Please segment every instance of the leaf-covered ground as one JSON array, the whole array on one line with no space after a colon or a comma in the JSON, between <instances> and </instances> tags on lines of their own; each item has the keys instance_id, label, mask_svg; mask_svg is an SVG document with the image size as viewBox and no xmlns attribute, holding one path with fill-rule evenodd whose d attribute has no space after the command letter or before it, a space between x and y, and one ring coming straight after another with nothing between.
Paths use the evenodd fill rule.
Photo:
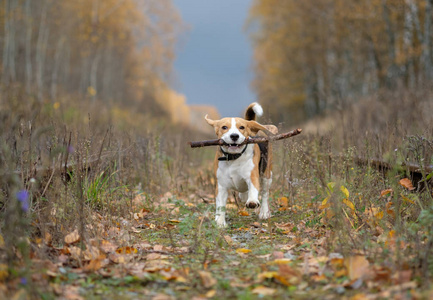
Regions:
<instances>
[{"instance_id":1,"label":"leaf-covered ground","mask_svg":"<svg viewBox=\"0 0 433 300\"><path fill-rule=\"evenodd\" d=\"M28 279L21 277L0 286L3 295L11 295L17 299L31 295L44 298L85 299L258 299L266 298L331 299L342 297L349 299L382 299L389 298L410 299L427 298L432 296L422 280L421 271L410 267L411 257L402 257L402 250L415 247L415 243L410 243L396 238L395 230L385 231L376 225L392 213L392 207L387 207L388 211L372 210L356 211L354 197L345 186L328 185L328 197L292 204L285 196L279 197L275 194L271 202L273 214L271 220L261 221L253 211L241 209L235 198L227 205L228 217L228 229L218 229L213 221L214 207L211 195L191 195L184 197L173 195L169 192L159 198L151 198L139 193L132 199L130 216L120 218L105 217L93 212L93 222L62 237L64 243L53 245L53 238L48 233L32 241L32 260ZM337 215L343 224L330 222L336 217L332 211L332 198L339 196L343 206L338 208L344 213ZM385 200L395 192L389 189L376 196ZM345 226L348 231L344 235L341 230L334 230L332 226ZM6 265L1 265L0 277L7 275ZM365 230L373 233L370 241L365 241ZM335 245L350 243L350 250ZM83 238L82 234L96 238ZM402 192L408 188L401 186Z\"/></svg>"}]
</instances>

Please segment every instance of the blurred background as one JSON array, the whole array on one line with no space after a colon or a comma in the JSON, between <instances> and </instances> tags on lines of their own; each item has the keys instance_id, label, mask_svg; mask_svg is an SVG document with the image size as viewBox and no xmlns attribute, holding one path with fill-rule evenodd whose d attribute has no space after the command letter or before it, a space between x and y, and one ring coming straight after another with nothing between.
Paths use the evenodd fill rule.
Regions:
<instances>
[{"instance_id":1,"label":"blurred background","mask_svg":"<svg viewBox=\"0 0 433 300\"><path fill-rule=\"evenodd\" d=\"M109 122L131 123L135 121L163 124L180 124L200 130L204 127L202 116L208 112L214 117L240 115L249 103L257 100L264 105L267 119L288 126L304 123L317 117L344 111L353 110L356 103L357 114L366 115L383 119L367 109L373 103L394 109L402 93L431 91L433 74L432 7L431 0L316 1L241 0L237 1L187 1L177 0L147 1L125 0L60 1L42 0L34 1L5 0L0 13L1 109L17 112L26 108L47 113L60 110L63 120L71 120L82 114L87 115L96 106ZM127 114L138 114L137 118L128 118ZM381 114L396 115L385 109ZM403 111L407 114L407 107L403 105ZM331 119L323 123L328 127Z\"/></svg>"}]
</instances>

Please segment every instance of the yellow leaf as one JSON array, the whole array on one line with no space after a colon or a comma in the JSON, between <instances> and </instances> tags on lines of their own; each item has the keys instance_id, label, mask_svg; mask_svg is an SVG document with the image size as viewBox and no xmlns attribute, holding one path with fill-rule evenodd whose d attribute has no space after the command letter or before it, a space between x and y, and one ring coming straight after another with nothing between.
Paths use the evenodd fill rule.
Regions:
<instances>
[{"instance_id":1,"label":"yellow leaf","mask_svg":"<svg viewBox=\"0 0 433 300\"><path fill-rule=\"evenodd\" d=\"M287 258L281 258L279 259L275 259L274 261L267 263L270 264L287 264L292 261L291 259Z\"/></svg>"},{"instance_id":2,"label":"yellow leaf","mask_svg":"<svg viewBox=\"0 0 433 300\"><path fill-rule=\"evenodd\" d=\"M4 239L2 235L0 233L0 248L3 248L5 245Z\"/></svg>"},{"instance_id":3,"label":"yellow leaf","mask_svg":"<svg viewBox=\"0 0 433 300\"><path fill-rule=\"evenodd\" d=\"M376 213L375 216L377 219L381 220L383 218L384 214L384 212L382 211L380 211Z\"/></svg>"},{"instance_id":4,"label":"yellow leaf","mask_svg":"<svg viewBox=\"0 0 433 300\"><path fill-rule=\"evenodd\" d=\"M412 183L409 178L404 178L399 181L399 184L408 189L409 190L413 190L415 189L412 184Z\"/></svg>"},{"instance_id":5,"label":"yellow leaf","mask_svg":"<svg viewBox=\"0 0 433 300\"><path fill-rule=\"evenodd\" d=\"M329 182L327 185L328 189L329 189L328 193L329 195L329 190L332 194L334 189L335 183L336 182Z\"/></svg>"},{"instance_id":6,"label":"yellow leaf","mask_svg":"<svg viewBox=\"0 0 433 300\"><path fill-rule=\"evenodd\" d=\"M343 203L345 203L350 209L354 211L355 210L355 206L354 205L351 201L347 199L343 199Z\"/></svg>"},{"instance_id":7,"label":"yellow leaf","mask_svg":"<svg viewBox=\"0 0 433 300\"><path fill-rule=\"evenodd\" d=\"M349 198L349 192L347 188L343 186L341 186L340 189L342 191L346 198Z\"/></svg>"},{"instance_id":8,"label":"yellow leaf","mask_svg":"<svg viewBox=\"0 0 433 300\"><path fill-rule=\"evenodd\" d=\"M249 213L245 210L241 210L237 213L241 216L249 216Z\"/></svg>"},{"instance_id":9,"label":"yellow leaf","mask_svg":"<svg viewBox=\"0 0 433 300\"><path fill-rule=\"evenodd\" d=\"M286 197L282 197L278 199L278 203L280 207L288 207L288 198Z\"/></svg>"},{"instance_id":10,"label":"yellow leaf","mask_svg":"<svg viewBox=\"0 0 433 300\"><path fill-rule=\"evenodd\" d=\"M178 220L172 219L170 220L169 221L169 222L174 223L180 223L180 221Z\"/></svg>"},{"instance_id":11,"label":"yellow leaf","mask_svg":"<svg viewBox=\"0 0 433 300\"><path fill-rule=\"evenodd\" d=\"M80 236L77 229L65 236L65 243L70 244L77 242L80 240Z\"/></svg>"},{"instance_id":12,"label":"yellow leaf","mask_svg":"<svg viewBox=\"0 0 433 300\"><path fill-rule=\"evenodd\" d=\"M321 209L325 209L329 207L330 205L328 202L329 197L326 197L322 202L320 207L318 208Z\"/></svg>"},{"instance_id":13,"label":"yellow leaf","mask_svg":"<svg viewBox=\"0 0 433 300\"><path fill-rule=\"evenodd\" d=\"M268 271L266 272L265 272L258 274L258 278L261 282L262 281L265 279L271 279L278 275L278 272L274 271Z\"/></svg>"},{"instance_id":14,"label":"yellow leaf","mask_svg":"<svg viewBox=\"0 0 433 300\"><path fill-rule=\"evenodd\" d=\"M236 252L239 253L248 253L252 252L252 250L243 248L240 248L236 249Z\"/></svg>"}]
</instances>

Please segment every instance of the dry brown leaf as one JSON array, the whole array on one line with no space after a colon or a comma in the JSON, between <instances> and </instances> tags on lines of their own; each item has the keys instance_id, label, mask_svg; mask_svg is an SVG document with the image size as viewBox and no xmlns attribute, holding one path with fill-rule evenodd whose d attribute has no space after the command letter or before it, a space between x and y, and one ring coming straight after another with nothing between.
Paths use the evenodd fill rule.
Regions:
<instances>
[{"instance_id":1,"label":"dry brown leaf","mask_svg":"<svg viewBox=\"0 0 433 300\"><path fill-rule=\"evenodd\" d=\"M110 253L109 256L108 256L111 261L115 263L120 264L126 263L125 255L121 255L116 253Z\"/></svg>"},{"instance_id":2,"label":"dry brown leaf","mask_svg":"<svg viewBox=\"0 0 433 300\"><path fill-rule=\"evenodd\" d=\"M68 251L74 259L78 259L80 258L82 253L81 249L75 246L67 247Z\"/></svg>"},{"instance_id":3,"label":"dry brown leaf","mask_svg":"<svg viewBox=\"0 0 433 300\"><path fill-rule=\"evenodd\" d=\"M156 260L161 258L161 254L157 253L149 253L148 255L147 253L146 260Z\"/></svg>"},{"instance_id":4,"label":"dry brown leaf","mask_svg":"<svg viewBox=\"0 0 433 300\"><path fill-rule=\"evenodd\" d=\"M258 286L251 291L254 295L255 294L263 296L271 296L277 291L274 289L263 286Z\"/></svg>"},{"instance_id":5,"label":"dry brown leaf","mask_svg":"<svg viewBox=\"0 0 433 300\"><path fill-rule=\"evenodd\" d=\"M164 246L162 245L154 245L153 250L156 251L163 251Z\"/></svg>"},{"instance_id":6,"label":"dry brown leaf","mask_svg":"<svg viewBox=\"0 0 433 300\"><path fill-rule=\"evenodd\" d=\"M410 179L406 178L404 178L400 180L399 183L401 185L409 190L413 190L416 188L414 188L412 183Z\"/></svg>"},{"instance_id":7,"label":"dry brown leaf","mask_svg":"<svg viewBox=\"0 0 433 300\"><path fill-rule=\"evenodd\" d=\"M84 259L87 260L92 260L98 258L100 254L100 252L99 248L95 247L96 246L91 246L87 245L86 249L83 254L84 254Z\"/></svg>"},{"instance_id":8,"label":"dry brown leaf","mask_svg":"<svg viewBox=\"0 0 433 300\"><path fill-rule=\"evenodd\" d=\"M102 240L100 246L99 246L102 251L106 253L113 252L117 249L117 246L110 242L105 240Z\"/></svg>"},{"instance_id":9,"label":"dry brown leaf","mask_svg":"<svg viewBox=\"0 0 433 300\"><path fill-rule=\"evenodd\" d=\"M243 216L249 216L249 213L245 210L240 210L238 213L238 215Z\"/></svg>"},{"instance_id":10,"label":"dry brown leaf","mask_svg":"<svg viewBox=\"0 0 433 300\"><path fill-rule=\"evenodd\" d=\"M216 290L212 289L213 290L210 290L205 294L206 298L213 298L216 294Z\"/></svg>"},{"instance_id":11,"label":"dry brown leaf","mask_svg":"<svg viewBox=\"0 0 433 300\"><path fill-rule=\"evenodd\" d=\"M355 280L359 278L364 279L364 278L369 272L369 263L367 259L363 256L359 255L355 255L355 256L348 257L344 259L344 263L346 267L350 280Z\"/></svg>"},{"instance_id":12,"label":"dry brown leaf","mask_svg":"<svg viewBox=\"0 0 433 300\"><path fill-rule=\"evenodd\" d=\"M64 240L66 244L70 244L78 242L80 240L80 236L77 229L65 236Z\"/></svg>"},{"instance_id":13,"label":"dry brown leaf","mask_svg":"<svg viewBox=\"0 0 433 300\"><path fill-rule=\"evenodd\" d=\"M216 279L214 279L211 273L206 271L198 271L199 274L203 285L205 288L209 288L213 286L217 283Z\"/></svg>"},{"instance_id":14,"label":"dry brown leaf","mask_svg":"<svg viewBox=\"0 0 433 300\"><path fill-rule=\"evenodd\" d=\"M224 239L227 243L228 245L232 245L233 243L233 242L232 238L228 235L224 235Z\"/></svg>"},{"instance_id":15,"label":"dry brown leaf","mask_svg":"<svg viewBox=\"0 0 433 300\"><path fill-rule=\"evenodd\" d=\"M380 197L383 197L393 192L393 189L389 188L391 189L386 189L381 191L380 193Z\"/></svg>"}]
</instances>

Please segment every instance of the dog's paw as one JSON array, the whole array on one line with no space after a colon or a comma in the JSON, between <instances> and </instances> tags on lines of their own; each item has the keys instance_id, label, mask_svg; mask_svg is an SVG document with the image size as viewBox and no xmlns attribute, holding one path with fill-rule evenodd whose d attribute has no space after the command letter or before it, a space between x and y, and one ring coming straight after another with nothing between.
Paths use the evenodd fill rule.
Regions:
<instances>
[{"instance_id":1,"label":"dog's paw","mask_svg":"<svg viewBox=\"0 0 433 300\"><path fill-rule=\"evenodd\" d=\"M260 210L259 217L259 219L269 219L271 216L271 214L269 210Z\"/></svg>"},{"instance_id":2,"label":"dog's paw","mask_svg":"<svg viewBox=\"0 0 433 300\"><path fill-rule=\"evenodd\" d=\"M260 207L260 202L257 200L248 200L245 204L246 207L252 209Z\"/></svg>"},{"instance_id":3,"label":"dog's paw","mask_svg":"<svg viewBox=\"0 0 433 300\"><path fill-rule=\"evenodd\" d=\"M227 222L226 224L225 216L223 215L217 215L215 218L216 223L219 228L223 228L227 227Z\"/></svg>"}]
</instances>

